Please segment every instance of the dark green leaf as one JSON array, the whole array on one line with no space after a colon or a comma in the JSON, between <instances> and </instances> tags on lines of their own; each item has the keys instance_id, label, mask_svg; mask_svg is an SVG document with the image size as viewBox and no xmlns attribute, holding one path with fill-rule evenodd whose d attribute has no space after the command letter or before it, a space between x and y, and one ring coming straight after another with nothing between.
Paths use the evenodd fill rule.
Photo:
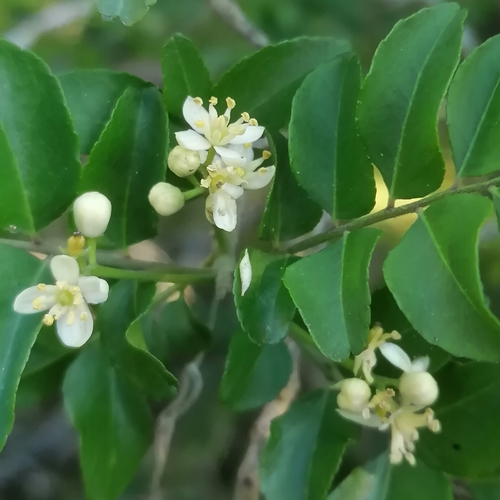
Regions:
<instances>
[{"instance_id":1,"label":"dark green leaf","mask_svg":"<svg viewBox=\"0 0 500 500\"><path fill-rule=\"evenodd\" d=\"M210 76L198 51L192 41L180 34L175 34L167 43L163 49L162 58L163 84L163 98L166 110L171 113L180 116L182 115L182 106L187 96L200 97L205 100L209 99L212 86Z\"/></svg>"},{"instance_id":2,"label":"dark green leaf","mask_svg":"<svg viewBox=\"0 0 500 500\"><path fill-rule=\"evenodd\" d=\"M1 87L0 110L0 163L2 171L0 186L0 230L13 226L22 232L35 233L60 216L75 199L81 169L78 159L78 143L59 83L45 64L33 54L4 40L0 40L0 75Z\"/></svg>"},{"instance_id":3,"label":"dark green leaf","mask_svg":"<svg viewBox=\"0 0 500 500\"><path fill-rule=\"evenodd\" d=\"M271 435L260 457L260 468L261 488L267 500L321 500L325 499L347 443L356 436L357 429L338 415L336 411L336 393L329 391L316 391L296 400L284 415L273 420L271 424Z\"/></svg>"},{"instance_id":4,"label":"dark green leaf","mask_svg":"<svg viewBox=\"0 0 500 500\"><path fill-rule=\"evenodd\" d=\"M103 17L107 19L113 19L119 17L123 24L130 26L138 22L145 16L152 5L155 5L157 0L96 0L97 6Z\"/></svg>"},{"instance_id":5,"label":"dark green leaf","mask_svg":"<svg viewBox=\"0 0 500 500\"><path fill-rule=\"evenodd\" d=\"M166 167L167 129L166 118L159 91L152 87L141 90L128 88L118 101L111 118L91 152L89 160L85 167L80 187L81 192L98 191L110 198L113 208L112 215L106 234L116 247L125 247L156 235L158 217L148 200L149 191L156 183L164 180Z\"/></svg>"},{"instance_id":6,"label":"dark green leaf","mask_svg":"<svg viewBox=\"0 0 500 500\"><path fill-rule=\"evenodd\" d=\"M497 159L500 155L500 122L498 118L500 111L500 35L488 40L473 51L459 68L451 84L447 105L447 119L454 162L459 176L464 177L479 176L500 170Z\"/></svg>"},{"instance_id":7,"label":"dark green leaf","mask_svg":"<svg viewBox=\"0 0 500 500\"><path fill-rule=\"evenodd\" d=\"M115 500L127 485L137 469L153 438L153 420L145 396L129 383L127 379L110 365L107 355L101 348L99 343L93 343L84 349L76 360L67 371L63 386L64 401L71 420L78 432L80 439L80 460L87 496L91 500Z\"/></svg>"},{"instance_id":8,"label":"dark green leaf","mask_svg":"<svg viewBox=\"0 0 500 500\"><path fill-rule=\"evenodd\" d=\"M16 295L28 287L36 285L41 282L51 282L51 275L47 265L43 262L23 251L4 245L0 245L0 368L0 449L3 447L12 428L14 420L14 409L17 389L21 376L42 323L40 314L25 315L14 312L13 305Z\"/></svg>"},{"instance_id":9,"label":"dark green leaf","mask_svg":"<svg viewBox=\"0 0 500 500\"><path fill-rule=\"evenodd\" d=\"M478 269L477 242L479 229L491 213L491 202L485 197L469 194L458 194L443 199L431 205L419 218L407 232L398 246L390 252L384 266L384 273L387 284L402 311L414 327L428 342L437 345L454 355L485 361L500 361L500 323L486 306Z\"/></svg>"},{"instance_id":10,"label":"dark green leaf","mask_svg":"<svg viewBox=\"0 0 500 500\"><path fill-rule=\"evenodd\" d=\"M280 133L274 133L270 145L273 160L277 166L274 181L269 195L259 231L260 238L267 241L271 241L276 245L281 242L299 237L312 230L318 223L322 215L322 209L310 199L304 189L299 186L290 168L288 156L288 147L286 139Z\"/></svg>"},{"instance_id":11,"label":"dark green leaf","mask_svg":"<svg viewBox=\"0 0 500 500\"><path fill-rule=\"evenodd\" d=\"M372 209L375 203L375 185L373 168L361 145L355 123L355 111L358 98L361 74L357 57L346 55L320 67L307 76L293 100L289 142L291 166L300 184L317 203L335 219L348 219L364 215Z\"/></svg>"},{"instance_id":12,"label":"dark green leaf","mask_svg":"<svg viewBox=\"0 0 500 500\"><path fill-rule=\"evenodd\" d=\"M500 500L500 481L496 480L496 481L473 482L468 485L473 494L473 500Z\"/></svg>"},{"instance_id":13,"label":"dark green leaf","mask_svg":"<svg viewBox=\"0 0 500 500\"><path fill-rule=\"evenodd\" d=\"M323 354L332 359L339 361L348 357L351 351L357 355L363 350L367 339L370 322L370 294L368 284L368 269L372 253L376 243L381 234L379 230L370 228L346 232L341 239L331 244L321 252L308 256L293 264L286 270L284 281L314 340Z\"/></svg>"},{"instance_id":14,"label":"dark green leaf","mask_svg":"<svg viewBox=\"0 0 500 500\"><path fill-rule=\"evenodd\" d=\"M214 94L222 100L229 96L235 99L237 107L235 111L237 114L245 111L268 127L278 129L285 125L289 118L292 99L304 78L308 74L318 66L331 60L350 49L349 42L330 38L298 38L275 45L266 47L238 63L226 73L222 77L215 87Z\"/></svg>"},{"instance_id":15,"label":"dark green leaf","mask_svg":"<svg viewBox=\"0 0 500 500\"><path fill-rule=\"evenodd\" d=\"M79 70L59 76L59 80L63 89L67 104L70 110L75 129L80 139L80 150L82 154L89 154L105 127L110 118L118 100L128 87L142 89L153 86L134 76L124 73L120 73L99 69L97 70Z\"/></svg>"},{"instance_id":16,"label":"dark green leaf","mask_svg":"<svg viewBox=\"0 0 500 500\"><path fill-rule=\"evenodd\" d=\"M418 12L397 24L386 39L380 43L373 59L370 71L362 87L358 109L358 128L370 158L380 171L388 187L391 198L410 198L424 196L437 189L443 181L445 164L439 145L437 129L439 107L459 61L463 26L466 13L453 3L445 3Z\"/></svg>"},{"instance_id":17,"label":"dark green leaf","mask_svg":"<svg viewBox=\"0 0 500 500\"><path fill-rule=\"evenodd\" d=\"M249 249L248 253L252 270L251 283L242 296L241 278L239 266L235 269L234 296L238 317L244 330L255 343L276 343L287 335L289 325L295 314L295 306L287 290L282 282L282 278L288 265L296 259L292 257L286 257L267 254L254 249Z\"/></svg>"},{"instance_id":18,"label":"dark green leaf","mask_svg":"<svg viewBox=\"0 0 500 500\"><path fill-rule=\"evenodd\" d=\"M283 341L273 345L258 345L252 342L244 332L238 332L232 337L225 369L221 384L221 399L235 410L245 410L255 408L275 399L288 382L292 371L292 359L288 348Z\"/></svg>"},{"instance_id":19,"label":"dark green leaf","mask_svg":"<svg viewBox=\"0 0 500 500\"><path fill-rule=\"evenodd\" d=\"M493 203L497 219L497 223L500 231L500 188L496 187L493 187L489 189L492 196Z\"/></svg>"}]
</instances>

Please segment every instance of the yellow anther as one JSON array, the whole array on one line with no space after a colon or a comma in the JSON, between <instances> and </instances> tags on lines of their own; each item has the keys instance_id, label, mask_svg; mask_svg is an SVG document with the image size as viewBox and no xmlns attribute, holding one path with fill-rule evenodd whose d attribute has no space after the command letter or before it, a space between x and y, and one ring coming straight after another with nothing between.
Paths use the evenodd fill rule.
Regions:
<instances>
[{"instance_id":1,"label":"yellow anther","mask_svg":"<svg viewBox=\"0 0 500 500\"><path fill-rule=\"evenodd\" d=\"M46 284L42 283L40 283L37 285L37 289L41 291L44 291L46 288Z\"/></svg>"},{"instance_id":2,"label":"yellow anther","mask_svg":"<svg viewBox=\"0 0 500 500\"><path fill-rule=\"evenodd\" d=\"M44 305L44 298L42 297L36 297L38 298L34 299L32 304L34 309L37 310L42 310Z\"/></svg>"},{"instance_id":3,"label":"yellow anther","mask_svg":"<svg viewBox=\"0 0 500 500\"><path fill-rule=\"evenodd\" d=\"M195 97L193 100L193 101L196 105L201 106L203 104L203 100L199 97Z\"/></svg>"},{"instance_id":4,"label":"yellow anther","mask_svg":"<svg viewBox=\"0 0 500 500\"><path fill-rule=\"evenodd\" d=\"M51 314L46 314L43 319L43 323L47 326L52 326L54 322L54 316L50 315Z\"/></svg>"},{"instance_id":5,"label":"yellow anther","mask_svg":"<svg viewBox=\"0 0 500 500\"><path fill-rule=\"evenodd\" d=\"M244 147L248 149L249 148L252 146L252 143L246 143L245 142Z\"/></svg>"},{"instance_id":6,"label":"yellow anther","mask_svg":"<svg viewBox=\"0 0 500 500\"><path fill-rule=\"evenodd\" d=\"M73 309L70 309L67 315L67 325L69 326L73 325L76 321L76 317L75 312Z\"/></svg>"},{"instance_id":7,"label":"yellow anther","mask_svg":"<svg viewBox=\"0 0 500 500\"><path fill-rule=\"evenodd\" d=\"M270 151L266 150L265 149L262 153L262 157L266 160L268 159L272 156Z\"/></svg>"},{"instance_id":8,"label":"yellow anther","mask_svg":"<svg viewBox=\"0 0 500 500\"><path fill-rule=\"evenodd\" d=\"M249 122L250 120L250 116L248 112L244 112L241 114L241 118L242 117L244 122Z\"/></svg>"},{"instance_id":9,"label":"yellow anther","mask_svg":"<svg viewBox=\"0 0 500 500\"><path fill-rule=\"evenodd\" d=\"M82 321L86 321L88 316L86 312L81 312L80 316L80 320Z\"/></svg>"},{"instance_id":10,"label":"yellow anther","mask_svg":"<svg viewBox=\"0 0 500 500\"><path fill-rule=\"evenodd\" d=\"M76 232L68 239L67 248L68 254L71 256L76 257L80 256L82 252L85 245L85 240L84 236L80 233Z\"/></svg>"},{"instance_id":11,"label":"yellow anther","mask_svg":"<svg viewBox=\"0 0 500 500\"><path fill-rule=\"evenodd\" d=\"M218 99L214 96L213 96L209 99L209 103L210 103L215 106L216 105L218 104Z\"/></svg>"},{"instance_id":12,"label":"yellow anther","mask_svg":"<svg viewBox=\"0 0 500 500\"><path fill-rule=\"evenodd\" d=\"M253 118L249 120L249 124L252 126L258 126L258 121L254 118Z\"/></svg>"},{"instance_id":13,"label":"yellow anther","mask_svg":"<svg viewBox=\"0 0 500 500\"><path fill-rule=\"evenodd\" d=\"M194 120L194 125L199 128L203 128L205 124L204 123L202 120L196 120L195 122Z\"/></svg>"},{"instance_id":14,"label":"yellow anther","mask_svg":"<svg viewBox=\"0 0 500 500\"><path fill-rule=\"evenodd\" d=\"M234 109L234 108L236 105L235 100L230 97L227 97L226 100L227 107L230 109Z\"/></svg>"},{"instance_id":15,"label":"yellow anther","mask_svg":"<svg viewBox=\"0 0 500 500\"><path fill-rule=\"evenodd\" d=\"M400 333L394 330L390 334L391 338L395 340L400 340L402 338Z\"/></svg>"},{"instance_id":16,"label":"yellow anther","mask_svg":"<svg viewBox=\"0 0 500 500\"><path fill-rule=\"evenodd\" d=\"M261 167L258 171L260 175L262 175L266 174L267 170L267 168L263 167Z\"/></svg>"},{"instance_id":17,"label":"yellow anther","mask_svg":"<svg viewBox=\"0 0 500 500\"><path fill-rule=\"evenodd\" d=\"M245 170L243 168L239 167L235 169L237 175L241 177L243 177L245 174Z\"/></svg>"}]
</instances>

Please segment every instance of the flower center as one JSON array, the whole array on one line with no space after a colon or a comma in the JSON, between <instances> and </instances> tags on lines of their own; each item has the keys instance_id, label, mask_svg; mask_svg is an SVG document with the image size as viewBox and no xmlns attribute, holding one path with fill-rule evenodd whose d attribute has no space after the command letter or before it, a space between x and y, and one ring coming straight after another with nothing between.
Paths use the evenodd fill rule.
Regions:
<instances>
[{"instance_id":1,"label":"flower center","mask_svg":"<svg viewBox=\"0 0 500 500\"><path fill-rule=\"evenodd\" d=\"M71 291L68 289L63 289L58 292L56 296L56 299L59 304L63 306L72 306L75 300L75 294Z\"/></svg>"}]
</instances>

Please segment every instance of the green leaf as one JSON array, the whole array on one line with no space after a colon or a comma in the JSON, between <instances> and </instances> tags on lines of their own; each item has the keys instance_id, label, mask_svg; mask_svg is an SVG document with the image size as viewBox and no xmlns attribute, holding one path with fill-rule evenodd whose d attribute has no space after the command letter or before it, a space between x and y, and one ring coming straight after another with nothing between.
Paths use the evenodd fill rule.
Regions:
<instances>
[{"instance_id":1,"label":"green leaf","mask_svg":"<svg viewBox=\"0 0 500 500\"><path fill-rule=\"evenodd\" d=\"M398 246L391 251L384 265L384 274L386 281L400 308L417 331L430 343L439 346L453 355L487 361L500 361L500 324L485 304L478 268L477 242L479 229L491 213L491 203L486 197L470 194L457 194L433 203L428 209L420 214L419 218L407 232Z\"/></svg>"},{"instance_id":2,"label":"green leaf","mask_svg":"<svg viewBox=\"0 0 500 500\"><path fill-rule=\"evenodd\" d=\"M63 386L64 401L67 412L80 437L80 460L87 496L91 500L115 500L130 481L152 441L153 435L153 419L145 396L129 383L123 375L112 367L106 354L97 341L87 346L67 371Z\"/></svg>"},{"instance_id":3,"label":"green leaf","mask_svg":"<svg viewBox=\"0 0 500 500\"><path fill-rule=\"evenodd\" d=\"M118 100L129 86L140 90L153 86L136 77L125 73L119 73L101 69L95 70L78 70L58 76L63 90L67 104L70 110L75 129L80 139L80 150L82 154L90 154L92 148L99 138L110 118Z\"/></svg>"},{"instance_id":4,"label":"green leaf","mask_svg":"<svg viewBox=\"0 0 500 500\"><path fill-rule=\"evenodd\" d=\"M500 134L500 123L498 119L500 112L500 35L488 40L473 51L459 68L451 84L447 104L447 120L454 162L459 176L464 177L480 176L500 170L497 159L500 154L500 142L498 138Z\"/></svg>"},{"instance_id":5,"label":"green leaf","mask_svg":"<svg viewBox=\"0 0 500 500\"><path fill-rule=\"evenodd\" d=\"M500 500L500 482L497 480L493 481L473 482L468 485L473 494L473 500Z\"/></svg>"},{"instance_id":6,"label":"green leaf","mask_svg":"<svg viewBox=\"0 0 500 500\"><path fill-rule=\"evenodd\" d=\"M356 355L363 350L367 339L370 322L370 295L368 283L368 269L372 253L382 232L372 227L345 233L343 237L320 252L306 257L288 267L285 274L284 281L312 337L323 354L331 359L339 361L348 357L351 351Z\"/></svg>"},{"instance_id":7,"label":"green leaf","mask_svg":"<svg viewBox=\"0 0 500 500\"><path fill-rule=\"evenodd\" d=\"M271 241L276 245L281 242L293 239L313 230L321 218L322 214L321 208L309 198L305 190L298 185L289 165L287 140L280 133L273 133L272 137L268 135L273 160L277 166L275 176L271 190L269 194L259 231L260 238L267 241Z\"/></svg>"},{"instance_id":8,"label":"green leaf","mask_svg":"<svg viewBox=\"0 0 500 500\"><path fill-rule=\"evenodd\" d=\"M264 48L239 62L224 75L216 85L213 93L222 100L229 96L236 100L235 116L245 111L267 127L278 129L284 126L289 119L292 99L304 78L308 74L321 64L325 63L350 50L349 42L330 38L298 38Z\"/></svg>"},{"instance_id":9,"label":"green leaf","mask_svg":"<svg viewBox=\"0 0 500 500\"><path fill-rule=\"evenodd\" d=\"M308 75L294 97L289 135L290 160L292 169L299 183L320 206L336 219L346 219L358 217L369 213L375 204L375 185L373 168L361 145L355 123L355 111L358 98L361 74L358 57L345 55L320 67Z\"/></svg>"},{"instance_id":10,"label":"green leaf","mask_svg":"<svg viewBox=\"0 0 500 500\"><path fill-rule=\"evenodd\" d=\"M140 21L147 13L150 7L156 4L156 0L95 0L99 11L103 17L110 20L119 17L123 24L130 26Z\"/></svg>"},{"instance_id":11,"label":"green leaf","mask_svg":"<svg viewBox=\"0 0 500 500\"><path fill-rule=\"evenodd\" d=\"M16 393L21 376L42 323L40 314L25 315L14 312L13 305L15 297L22 291L41 282L50 282L52 278L46 263L21 250L15 249L6 245L0 245L0 274L2 278L0 282L0 364L1 368L0 373L0 449L2 449L12 428L14 420L14 409L16 397Z\"/></svg>"},{"instance_id":12,"label":"green leaf","mask_svg":"<svg viewBox=\"0 0 500 500\"><path fill-rule=\"evenodd\" d=\"M500 232L500 188L496 187L491 187L489 190L490 194L491 192L494 207L496 215L498 227Z\"/></svg>"},{"instance_id":13,"label":"green leaf","mask_svg":"<svg viewBox=\"0 0 500 500\"><path fill-rule=\"evenodd\" d=\"M247 249L251 265L251 281L247 290L242 294L242 286L239 266L236 267L233 291L238 318L244 330L255 343L275 343L284 338L288 332L288 327L295 314L295 306L287 290L282 282L282 278L288 265L297 259L293 257L286 257L267 254L255 249Z\"/></svg>"},{"instance_id":14,"label":"green leaf","mask_svg":"<svg viewBox=\"0 0 500 500\"><path fill-rule=\"evenodd\" d=\"M398 22L386 39L380 43L373 59L370 71L362 87L358 109L358 126L362 140L372 161L380 171L389 189L391 198L411 198L424 196L439 188L443 180L445 168L444 160L439 144L437 128L439 108L459 61L463 26L466 12L453 3L446 3L418 11L407 19Z\"/></svg>"},{"instance_id":15,"label":"green leaf","mask_svg":"<svg viewBox=\"0 0 500 500\"><path fill-rule=\"evenodd\" d=\"M142 392L147 394L156 399L162 399L171 397L175 394L176 378L168 372L161 362L147 351L132 344L129 339L130 331L140 325L140 319L147 309L155 292L155 287L154 283L142 284L131 281L121 281L111 288L107 301L100 307L97 322L103 345L110 359L111 364L127 378Z\"/></svg>"},{"instance_id":16,"label":"green leaf","mask_svg":"<svg viewBox=\"0 0 500 500\"><path fill-rule=\"evenodd\" d=\"M239 331L232 338L221 384L221 399L235 410L245 410L255 408L275 399L288 382L292 371L292 359L288 348L283 341L273 345L258 345L251 341L245 333Z\"/></svg>"},{"instance_id":17,"label":"green leaf","mask_svg":"<svg viewBox=\"0 0 500 500\"><path fill-rule=\"evenodd\" d=\"M485 478L489 476L497 476L500 465L500 455L497 450L500 439L500 429L497 416L500 403L500 366L486 363L471 362L464 365L454 363L448 365L435 376L440 390L440 397L433 407L437 419L441 422L442 430L439 434L423 433L417 447L417 454L430 465L453 475L470 478Z\"/></svg>"},{"instance_id":18,"label":"green leaf","mask_svg":"<svg viewBox=\"0 0 500 500\"><path fill-rule=\"evenodd\" d=\"M387 454L383 454L365 466L355 469L335 490L328 498L328 500L419 500L423 498L427 500L454 500L450 483L441 472L430 468L420 461L413 467L406 463L391 467Z\"/></svg>"},{"instance_id":19,"label":"green leaf","mask_svg":"<svg viewBox=\"0 0 500 500\"><path fill-rule=\"evenodd\" d=\"M2 171L2 180L0 184L0 230L13 226L22 232L35 233L56 219L65 211L75 198L81 169L78 157L78 143L59 83L45 64L33 54L4 40L0 40L0 74L1 88L0 111L0 163Z\"/></svg>"},{"instance_id":20,"label":"green leaf","mask_svg":"<svg viewBox=\"0 0 500 500\"><path fill-rule=\"evenodd\" d=\"M116 247L126 247L156 235L158 216L148 201L149 190L157 183L164 180L166 167L167 129L166 116L159 91L152 87L141 90L128 88L118 101L111 118L91 152L89 160L84 169L79 192L98 191L110 198L113 209L106 235Z\"/></svg>"},{"instance_id":21,"label":"green leaf","mask_svg":"<svg viewBox=\"0 0 500 500\"><path fill-rule=\"evenodd\" d=\"M261 488L267 500L321 500L325 498L348 442L356 436L357 428L341 418L336 411L336 393L331 391L315 391L295 401L284 415L274 419L271 424L271 435L260 457L260 470Z\"/></svg>"},{"instance_id":22,"label":"green leaf","mask_svg":"<svg viewBox=\"0 0 500 500\"><path fill-rule=\"evenodd\" d=\"M178 116L182 116L182 106L187 96L200 97L204 100L209 99L212 87L212 85L209 73L196 47L190 39L180 34L175 34L167 43L163 49L162 56L163 88L163 98L165 105L167 111Z\"/></svg>"}]
</instances>

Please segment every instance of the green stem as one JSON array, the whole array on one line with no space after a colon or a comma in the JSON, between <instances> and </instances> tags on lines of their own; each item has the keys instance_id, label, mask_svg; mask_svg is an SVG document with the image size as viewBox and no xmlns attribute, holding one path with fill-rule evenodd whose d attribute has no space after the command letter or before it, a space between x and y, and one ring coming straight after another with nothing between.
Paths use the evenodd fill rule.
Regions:
<instances>
[{"instance_id":1,"label":"green stem","mask_svg":"<svg viewBox=\"0 0 500 500\"><path fill-rule=\"evenodd\" d=\"M344 224L313 236L307 238L295 244L290 245L280 249L279 253L288 253L293 254L332 240L341 237L344 232L368 226L403 215L416 212L420 209L425 207L436 201L449 196L464 193L471 193L487 191L491 186L500 186L500 176L483 182L476 183L460 187L454 186L444 191L438 192L416 201L400 207L388 208L350 221Z\"/></svg>"},{"instance_id":2,"label":"green stem","mask_svg":"<svg viewBox=\"0 0 500 500\"><path fill-rule=\"evenodd\" d=\"M89 265L92 266L97 264L97 242L96 238L87 238L86 241L88 249L88 257Z\"/></svg>"},{"instance_id":3,"label":"green stem","mask_svg":"<svg viewBox=\"0 0 500 500\"><path fill-rule=\"evenodd\" d=\"M197 188L200 186L200 182L199 181L195 176L196 175L191 175L186 178L193 186L193 187Z\"/></svg>"},{"instance_id":4,"label":"green stem","mask_svg":"<svg viewBox=\"0 0 500 500\"><path fill-rule=\"evenodd\" d=\"M218 246L219 254L230 254L230 245L227 232L215 226L214 227L214 237L216 241Z\"/></svg>"},{"instance_id":5,"label":"green stem","mask_svg":"<svg viewBox=\"0 0 500 500\"><path fill-rule=\"evenodd\" d=\"M206 188L201 187L197 187L197 188L183 192L183 194L185 201L187 201L191 199L201 195L207 192Z\"/></svg>"}]
</instances>

